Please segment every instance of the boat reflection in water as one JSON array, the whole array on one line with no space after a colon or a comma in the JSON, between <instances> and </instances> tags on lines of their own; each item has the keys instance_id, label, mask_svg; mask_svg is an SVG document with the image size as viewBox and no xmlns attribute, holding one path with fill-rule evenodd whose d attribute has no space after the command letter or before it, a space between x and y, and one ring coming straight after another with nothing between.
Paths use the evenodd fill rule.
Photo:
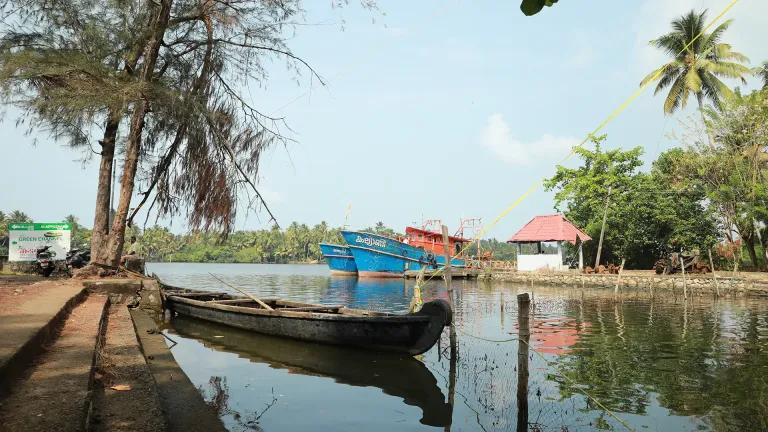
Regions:
<instances>
[{"instance_id":1,"label":"boat reflection in water","mask_svg":"<svg viewBox=\"0 0 768 432\"><path fill-rule=\"evenodd\" d=\"M355 308L397 313L403 313L407 311L409 304L408 299L404 295L406 288L406 281L402 279L363 279L331 276L329 280L327 290L323 295L320 302L324 304L343 304L351 308Z\"/></svg>"},{"instance_id":2,"label":"boat reflection in water","mask_svg":"<svg viewBox=\"0 0 768 432\"><path fill-rule=\"evenodd\" d=\"M405 404L418 407L422 410L421 424L440 427L450 425L452 413L434 376L423 363L412 357L303 342L257 334L208 322L177 316L172 319L169 331L183 337L194 338L210 349L232 353L256 363L263 363L277 369L287 369L289 373L333 378L338 383L362 387L378 387L386 394L402 398Z\"/></svg>"}]
</instances>

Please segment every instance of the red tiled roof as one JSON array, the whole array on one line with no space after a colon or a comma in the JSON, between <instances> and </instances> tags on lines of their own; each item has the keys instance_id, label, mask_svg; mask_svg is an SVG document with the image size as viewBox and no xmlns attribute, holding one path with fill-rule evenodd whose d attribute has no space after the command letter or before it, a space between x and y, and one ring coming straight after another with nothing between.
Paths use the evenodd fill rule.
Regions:
<instances>
[{"instance_id":1,"label":"red tiled roof","mask_svg":"<svg viewBox=\"0 0 768 432\"><path fill-rule=\"evenodd\" d=\"M567 241L573 244L576 243L577 238L583 241L591 240L591 237L576 227L566 218L561 214L536 216L517 232L508 242L527 242L550 241Z\"/></svg>"}]
</instances>

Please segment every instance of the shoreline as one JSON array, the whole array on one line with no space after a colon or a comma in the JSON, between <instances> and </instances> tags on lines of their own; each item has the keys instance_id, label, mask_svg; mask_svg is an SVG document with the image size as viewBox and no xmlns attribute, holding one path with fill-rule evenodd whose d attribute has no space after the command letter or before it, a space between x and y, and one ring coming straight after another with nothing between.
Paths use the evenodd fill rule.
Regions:
<instances>
[{"instance_id":1,"label":"shoreline","mask_svg":"<svg viewBox=\"0 0 768 432\"><path fill-rule=\"evenodd\" d=\"M692 295L708 294L726 296L768 297L768 277L746 277L742 274L735 276L715 276L711 273L704 275L698 274L684 275L680 274L668 275L657 275L651 271L631 271L620 274L587 274L575 272L520 272L482 273L478 276L480 280L550 285L568 285L584 288L615 288L646 289L652 292L659 290L688 292ZM755 273L755 276L762 276L766 273Z\"/></svg>"}]
</instances>

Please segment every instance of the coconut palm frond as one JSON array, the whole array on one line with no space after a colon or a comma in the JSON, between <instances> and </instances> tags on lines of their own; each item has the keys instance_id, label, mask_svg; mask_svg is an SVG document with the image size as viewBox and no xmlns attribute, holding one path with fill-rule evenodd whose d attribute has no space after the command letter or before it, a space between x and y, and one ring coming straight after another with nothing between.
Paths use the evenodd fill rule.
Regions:
<instances>
[{"instance_id":1,"label":"coconut palm frond","mask_svg":"<svg viewBox=\"0 0 768 432\"><path fill-rule=\"evenodd\" d=\"M679 76L671 86L668 94L664 104L664 109L665 113L671 113L680 107L682 95L685 89L685 83L684 76Z\"/></svg>"},{"instance_id":2,"label":"coconut palm frond","mask_svg":"<svg viewBox=\"0 0 768 432\"><path fill-rule=\"evenodd\" d=\"M749 63L749 58L743 54L732 50L731 44L725 44L721 43L715 45L713 50L714 54L718 60L733 60L742 63Z\"/></svg>"}]
</instances>

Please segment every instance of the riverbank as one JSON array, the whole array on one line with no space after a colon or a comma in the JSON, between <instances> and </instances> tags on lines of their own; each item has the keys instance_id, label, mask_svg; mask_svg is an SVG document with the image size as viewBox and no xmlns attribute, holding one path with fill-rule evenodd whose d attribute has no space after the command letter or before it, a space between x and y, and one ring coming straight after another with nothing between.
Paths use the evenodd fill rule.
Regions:
<instances>
[{"instance_id":1,"label":"riverbank","mask_svg":"<svg viewBox=\"0 0 768 432\"><path fill-rule=\"evenodd\" d=\"M731 273L705 274L690 274L658 275L651 271L624 271L621 275L613 274L586 274L575 271L559 272L501 272L480 274L480 278L487 280L534 284L598 288L625 288L654 290L679 291L682 295L686 290L692 295L749 296L768 297L768 273L739 273L733 277Z\"/></svg>"},{"instance_id":2,"label":"riverbank","mask_svg":"<svg viewBox=\"0 0 768 432\"><path fill-rule=\"evenodd\" d=\"M204 401L200 393L181 370L149 315L127 305L136 303L136 293L144 288L142 279L83 281L68 279L41 280L32 276L0 276L0 358L0 429L19 431L55 430L60 431L102 430L183 431L225 430L218 416ZM154 281L148 281L143 304L154 304Z\"/></svg>"}]
</instances>

